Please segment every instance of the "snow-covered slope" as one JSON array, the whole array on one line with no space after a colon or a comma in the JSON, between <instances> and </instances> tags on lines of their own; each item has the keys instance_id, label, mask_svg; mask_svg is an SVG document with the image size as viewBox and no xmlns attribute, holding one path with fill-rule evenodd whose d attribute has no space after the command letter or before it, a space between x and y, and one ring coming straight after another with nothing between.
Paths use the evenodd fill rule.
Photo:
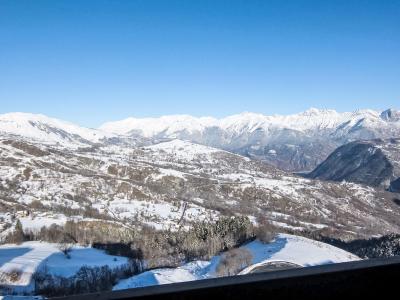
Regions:
<instances>
[{"instance_id":1,"label":"snow-covered slope","mask_svg":"<svg viewBox=\"0 0 400 300\"><path fill-rule=\"evenodd\" d=\"M10 244L0 245L0 284L6 289L19 294L32 292L34 288L34 284L32 281L33 274L38 270L46 270L49 274L67 277L74 275L82 266L94 267L107 265L111 268L118 267L127 264L128 259L124 257L107 255L102 251L96 249L76 246L72 248L68 258L60 251L57 244L38 242L26 242L19 245ZM16 278L12 278L12 274L19 274Z\"/></svg>"},{"instance_id":2,"label":"snow-covered slope","mask_svg":"<svg viewBox=\"0 0 400 300\"><path fill-rule=\"evenodd\" d=\"M193 222L212 220L219 216L232 215L247 215L253 222L260 216L266 217L278 227L296 231L329 229L331 234L361 237L400 231L398 220L400 212L390 193L353 183L340 183L319 181L297 177L279 170L272 166L229 152L185 141L175 140L145 147L130 147L110 145L78 149L61 148L22 140L0 139L0 228L0 241L15 224L12 217L20 219L26 230L37 230L42 226L48 226L53 223L62 225L69 220L77 220L84 215L121 224L146 224L161 229L173 229L190 226ZM28 217L23 213L30 211Z\"/></svg>"},{"instance_id":3,"label":"snow-covered slope","mask_svg":"<svg viewBox=\"0 0 400 300\"><path fill-rule=\"evenodd\" d=\"M353 140L389 137L397 137L400 133L400 112L390 109L385 111L363 110L340 113L333 110L320 110L313 108L301 113L286 116L280 115L269 116L253 113L244 113L220 119L207 117L197 118L185 115L167 116L156 118L130 118L120 121L106 123L99 128L110 133L138 136L154 139L182 139L227 150L265 161L286 170L295 171L310 170L323 160L338 146Z\"/></svg>"},{"instance_id":4,"label":"snow-covered slope","mask_svg":"<svg viewBox=\"0 0 400 300\"><path fill-rule=\"evenodd\" d=\"M293 263L304 267L318 265L336 263L359 260L357 256L332 246L305 238L297 236L285 234L279 234L275 240L269 244L264 244L258 241L254 241L241 247L249 250L252 256L252 261L250 266L243 270L240 274L245 274L250 273L253 268L270 262L281 261ZM146 286L172 283L218 277L217 276L216 270L222 256L215 256L209 261L194 261L177 268L171 269L159 269L148 271L143 273L121 281L114 287L114 290L142 287Z\"/></svg>"},{"instance_id":5,"label":"snow-covered slope","mask_svg":"<svg viewBox=\"0 0 400 300\"><path fill-rule=\"evenodd\" d=\"M95 129L84 128L74 124L38 114L20 113L8 113L6 114L0 115L0 134L5 135L5 134L19 136L47 143L58 143L64 146L77 146L92 143L98 143L105 139L115 137L115 134L108 133Z\"/></svg>"}]
</instances>

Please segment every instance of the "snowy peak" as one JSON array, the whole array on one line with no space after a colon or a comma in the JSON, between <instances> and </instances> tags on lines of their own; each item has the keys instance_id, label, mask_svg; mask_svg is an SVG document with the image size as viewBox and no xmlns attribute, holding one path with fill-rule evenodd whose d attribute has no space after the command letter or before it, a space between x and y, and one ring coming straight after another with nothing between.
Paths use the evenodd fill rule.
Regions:
<instances>
[{"instance_id":1,"label":"snowy peak","mask_svg":"<svg viewBox=\"0 0 400 300\"><path fill-rule=\"evenodd\" d=\"M180 131L186 131L190 133L201 131L206 127L216 125L217 120L211 117L204 117L198 118L187 115L171 115L167 116L163 116L158 118L128 118L120 121L112 122L107 122L98 129L118 134L138 134L147 137L153 137L161 133L170 134Z\"/></svg>"},{"instance_id":2,"label":"snowy peak","mask_svg":"<svg viewBox=\"0 0 400 300\"><path fill-rule=\"evenodd\" d=\"M67 146L89 143L93 143L98 142L105 138L110 138L114 136L113 134L102 132L100 130L81 127L74 124L45 116L46 115L15 112L0 115L0 133L5 134L18 136L48 143L58 143Z\"/></svg>"},{"instance_id":3,"label":"snowy peak","mask_svg":"<svg viewBox=\"0 0 400 300\"><path fill-rule=\"evenodd\" d=\"M306 116L314 116L331 115L335 115L340 114L334 110L326 109L320 109L312 107L312 108L309 109L299 114L299 115Z\"/></svg>"},{"instance_id":4,"label":"snowy peak","mask_svg":"<svg viewBox=\"0 0 400 300\"><path fill-rule=\"evenodd\" d=\"M199 118L186 115L180 115L164 116L157 118L130 118L120 121L104 123L100 128L105 131L120 134L126 134L135 133L150 137L162 135L165 137L181 132L185 132L190 134L201 133L210 128L216 127L231 134L238 133L260 129L267 131L273 128L287 128L302 131L314 130L324 128L334 128L339 126L344 123L355 124L363 119L374 120L380 119L386 121L390 121L397 120L398 113L393 110L388 110L381 112L370 110L360 110L353 112L348 112L340 113L334 110L312 108L299 114L287 115L266 115L248 112L230 116L221 119L217 119L210 117L201 117Z\"/></svg>"},{"instance_id":5,"label":"snowy peak","mask_svg":"<svg viewBox=\"0 0 400 300\"><path fill-rule=\"evenodd\" d=\"M143 137L156 140L179 139L229 151L266 162L287 171L310 171L325 159L336 147L355 140L381 138L392 138L400 135L400 120L399 113L393 110L377 111L367 109L341 113L334 110L312 108L301 113L289 115L268 115L246 112L219 119L207 117L200 118L184 115L165 116L157 118L131 118L120 121L107 123L100 127L103 131L135 137Z\"/></svg>"},{"instance_id":6,"label":"snowy peak","mask_svg":"<svg viewBox=\"0 0 400 300\"><path fill-rule=\"evenodd\" d=\"M0 115L0 134L19 136L42 142L56 144L74 148L99 143L107 145L112 144L147 145L169 140L179 139L202 145L224 150L266 162L286 171L310 171L327 158L330 153L339 146L352 141L379 138L390 138L400 136L400 113L393 109L383 111L363 110L342 113L332 110L312 108L301 113L289 115L265 115L256 113L246 112L219 119L208 117L196 117L188 115L172 115L155 118L130 118L120 121L104 123L99 129L91 129L82 127L63 121L40 115L17 113Z\"/></svg>"}]
</instances>

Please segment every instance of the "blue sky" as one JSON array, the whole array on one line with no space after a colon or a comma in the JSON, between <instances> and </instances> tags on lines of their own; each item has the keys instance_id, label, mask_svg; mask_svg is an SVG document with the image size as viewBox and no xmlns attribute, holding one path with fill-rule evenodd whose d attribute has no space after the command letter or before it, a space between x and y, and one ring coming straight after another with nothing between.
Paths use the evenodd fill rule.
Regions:
<instances>
[{"instance_id":1,"label":"blue sky","mask_svg":"<svg viewBox=\"0 0 400 300\"><path fill-rule=\"evenodd\" d=\"M41 113L94 127L108 120L115 120L131 116L141 117L175 114L209 115L219 117L246 111L268 114L285 114L299 112L310 107L329 108L346 111L362 108L381 109L400 106L400 1L380 0L307 1L231 0L174 0L88 1L0 0L0 113L15 111Z\"/></svg>"}]
</instances>

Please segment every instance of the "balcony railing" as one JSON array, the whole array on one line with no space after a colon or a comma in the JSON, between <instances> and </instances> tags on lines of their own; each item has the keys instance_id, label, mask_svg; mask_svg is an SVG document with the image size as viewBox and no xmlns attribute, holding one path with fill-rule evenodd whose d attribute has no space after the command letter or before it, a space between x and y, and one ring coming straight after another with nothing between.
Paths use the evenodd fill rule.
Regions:
<instances>
[{"instance_id":1,"label":"balcony railing","mask_svg":"<svg viewBox=\"0 0 400 300\"><path fill-rule=\"evenodd\" d=\"M258 273L228 277L187 282L108 292L73 296L60 299L71 299L75 300L88 299L102 300L109 299L161 299L165 300L190 299L208 300L215 299L240 299L244 300L263 299L337 299L341 300L350 297L357 299L361 297L378 297L375 299L383 299L384 295L391 294L390 299L400 299L400 256L388 259L375 259L336 264L301 268L263 273Z\"/></svg>"}]
</instances>

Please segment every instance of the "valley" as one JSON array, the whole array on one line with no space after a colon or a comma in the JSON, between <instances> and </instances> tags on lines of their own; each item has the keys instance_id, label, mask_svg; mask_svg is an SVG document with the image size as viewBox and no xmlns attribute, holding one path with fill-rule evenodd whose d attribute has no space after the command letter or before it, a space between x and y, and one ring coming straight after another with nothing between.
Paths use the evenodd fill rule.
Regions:
<instances>
[{"instance_id":1,"label":"valley","mask_svg":"<svg viewBox=\"0 0 400 300\"><path fill-rule=\"evenodd\" d=\"M224 275L234 275L253 265L280 262L302 265L311 264L300 257L289 258L294 252L285 245L286 256L259 256L257 251L234 250L258 245L262 249L275 246L284 238L294 242L304 239L323 248L332 246L310 240L305 237L340 245L354 241L400 234L400 207L398 203L399 153L398 139L400 122L395 111L376 112L368 110L342 114L331 111L310 110L301 114L283 117L244 114L219 120L184 116L163 117L159 119L133 119L105 124L99 129L90 129L45 116L19 113L0 115L0 241L4 244L1 249L12 249L15 257L6 258L1 267L3 293L57 295L70 291L89 292L96 288L96 283L84 287L72 286L74 276L91 276L113 278L104 286L116 289L190 280L219 276L209 270L210 266L222 268L218 257L229 255L243 262ZM73 261L81 247L83 252L94 251L99 259L91 265ZM59 274L52 270L47 258L54 255L65 260L68 272ZM42 255L36 265L21 267L19 261L29 254L19 250ZM338 262L327 251L316 264ZM344 253L345 261L360 258L340 249ZM111 268L110 258L117 265L116 269ZM225 267L230 270L232 259ZM51 288L43 282L52 282Z\"/></svg>"}]
</instances>

